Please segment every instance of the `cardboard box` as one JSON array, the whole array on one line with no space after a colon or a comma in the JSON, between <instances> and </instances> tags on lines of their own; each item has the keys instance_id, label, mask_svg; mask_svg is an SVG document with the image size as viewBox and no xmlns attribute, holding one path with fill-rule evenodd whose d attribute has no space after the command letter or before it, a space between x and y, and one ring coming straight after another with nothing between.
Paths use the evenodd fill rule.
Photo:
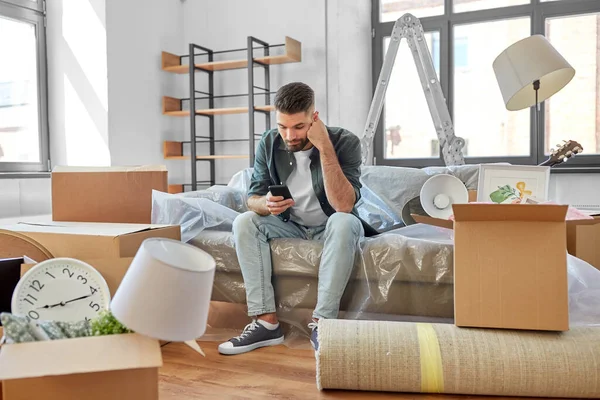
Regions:
<instances>
[{"instance_id":1,"label":"cardboard box","mask_svg":"<svg viewBox=\"0 0 600 400\"><path fill-rule=\"evenodd\" d=\"M151 237L160 237L181 240L181 227L176 225L124 224L63 222L45 222L43 223L23 223L0 226L1 229L16 231L37 241L50 251L54 257L70 257L80 259L120 258L134 257L143 241Z\"/></svg>"},{"instance_id":2,"label":"cardboard box","mask_svg":"<svg viewBox=\"0 0 600 400\"><path fill-rule=\"evenodd\" d=\"M36 399L59 400L97 400L116 399L151 400L159 398L159 369L162 365L162 357L158 341L138 334L113 335L33 342L3 345L0 349L0 378L3 382L2 388L3 400L27 400Z\"/></svg>"},{"instance_id":3,"label":"cardboard box","mask_svg":"<svg viewBox=\"0 0 600 400\"><path fill-rule=\"evenodd\" d=\"M569 330L566 246L566 218L567 206L557 205L517 205L459 204L453 206L455 219L454 226L454 289L455 325L463 327L501 328L534 330L563 331Z\"/></svg>"},{"instance_id":4,"label":"cardboard box","mask_svg":"<svg viewBox=\"0 0 600 400\"><path fill-rule=\"evenodd\" d=\"M57 221L132 223L151 223L152 197L152 190L168 192L168 173L165 166L113 167L64 167L60 166L53 169L51 182L52 188L52 220Z\"/></svg>"},{"instance_id":5,"label":"cardboard box","mask_svg":"<svg viewBox=\"0 0 600 400\"><path fill-rule=\"evenodd\" d=\"M93 267L103 276L106 281L110 291L111 297L114 296L134 257L129 257L127 258L97 259L82 259L82 261L87 263ZM20 270L20 275L22 276L36 264L22 264Z\"/></svg>"},{"instance_id":6,"label":"cardboard box","mask_svg":"<svg viewBox=\"0 0 600 400\"><path fill-rule=\"evenodd\" d=\"M596 268L600 270L600 218L595 215L594 219L588 220L573 220L567 221L567 249L570 254L587 262Z\"/></svg>"}]
</instances>

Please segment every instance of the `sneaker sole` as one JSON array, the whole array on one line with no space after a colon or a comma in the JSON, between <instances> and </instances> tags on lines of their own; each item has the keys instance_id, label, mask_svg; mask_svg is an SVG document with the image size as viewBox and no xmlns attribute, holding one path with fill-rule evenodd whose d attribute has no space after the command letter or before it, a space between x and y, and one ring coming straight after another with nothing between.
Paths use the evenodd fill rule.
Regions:
<instances>
[{"instance_id":1,"label":"sneaker sole","mask_svg":"<svg viewBox=\"0 0 600 400\"><path fill-rule=\"evenodd\" d=\"M250 345L242 346L227 348L219 346L218 349L219 353L226 355L235 355L244 353L263 347L278 345L284 343L284 336L274 339L258 342Z\"/></svg>"}]
</instances>

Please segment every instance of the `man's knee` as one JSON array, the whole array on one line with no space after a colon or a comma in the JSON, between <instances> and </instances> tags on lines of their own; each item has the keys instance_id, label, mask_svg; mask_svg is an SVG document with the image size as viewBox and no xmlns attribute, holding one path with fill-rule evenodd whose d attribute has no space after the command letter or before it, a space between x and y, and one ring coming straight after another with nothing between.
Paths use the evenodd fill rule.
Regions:
<instances>
[{"instance_id":1,"label":"man's knee","mask_svg":"<svg viewBox=\"0 0 600 400\"><path fill-rule=\"evenodd\" d=\"M242 233L257 229L257 219L260 218L260 215L253 211L246 211L235 218L233 222L233 233L237 235Z\"/></svg>"},{"instance_id":2,"label":"man's knee","mask_svg":"<svg viewBox=\"0 0 600 400\"><path fill-rule=\"evenodd\" d=\"M357 236L361 234L362 230L362 225L360 221L357 217L352 214L348 213L336 212L329 217L327 221L326 229L330 231L335 231L343 233L351 233Z\"/></svg>"}]
</instances>

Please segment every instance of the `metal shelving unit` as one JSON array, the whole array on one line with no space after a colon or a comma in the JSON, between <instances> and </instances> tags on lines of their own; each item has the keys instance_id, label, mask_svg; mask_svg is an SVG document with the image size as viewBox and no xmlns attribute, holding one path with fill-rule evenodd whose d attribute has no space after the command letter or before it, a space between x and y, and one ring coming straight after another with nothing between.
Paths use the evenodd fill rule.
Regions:
<instances>
[{"instance_id":1,"label":"metal shelving unit","mask_svg":"<svg viewBox=\"0 0 600 400\"><path fill-rule=\"evenodd\" d=\"M249 35L246 48L217 51L192 43L189 44L189 54L180 56L165 52L162 53L162 70L172 73L189 75L189 98L176 98L163 96L163 114L175 117L189 117L190 125L189 140L180 142L168 141L163 142L163 158L170 160L189 160L191 169L191 183L169 185L169 193L183 192L188 187L193 191L197 190L199 185L206 186L215 185L215 160L220 159L230 159L249 158L249 167L253 166L256 138L261 136L255 130L255 113L262 113L265 117L265 125L268 129L271 125L271 113L274 109L269 98L275 93L270 90L270 66L301 61L301 43L286 36L284 44L272 45ZM248 92L243 94L214 95L214 72L244 68L248 69ZM214 118L218 115L240 114L249 113L248 138L230 139L215 139ZM215 143L226 142L243 142L248 141L248 154L220 155L215 152ZM248 97L248 107L215 108L215 99L235 98L233 97ZM210 181L197 181L197 161L208 162L210 167ZM214 61L214 55L246 51L246 59L223 61ZM199 116L209 119L208 135L196 135L196 118ZM196 90L196 72L204 72L208 80L208 92ZM254 67L261 67L264 71L264 87L256 86L254 76ZM199 143L209 143L209 155L199 155L196 147ZM285 55L270 55L270 48L285 47ZM208 100L208 109L197 109L196 104L198 100ZM264 96L264 105L256 105L255 96ZM183 145L190 145L190 155L184 155ZM254 50L262 50L264 54L260 57L254 56ZM197 63L197 58L207 56L207 62ZM186 101L190 104L187 111L183 106ZM187 58L188 64L182 63Z\"/></svg>"}]
</instances>

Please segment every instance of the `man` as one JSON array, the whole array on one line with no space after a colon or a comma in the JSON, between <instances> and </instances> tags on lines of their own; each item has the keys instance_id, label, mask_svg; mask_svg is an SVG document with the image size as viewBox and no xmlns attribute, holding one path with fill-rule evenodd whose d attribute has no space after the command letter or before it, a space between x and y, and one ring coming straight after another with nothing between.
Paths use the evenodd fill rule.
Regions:
<instances>
[{"instance_id":1,"label":"man","mask_svg":"<svg viewBox=\"0 0 600 400\"><path fill-rule=\"evenodd\" d=\"M235 219L233 228L236 250L246 289L248 315L254 319L239 335L218 346L221 354L240 354L261 347L282 344L284 337L277 318L273 287L271 282L272 270L269 240L276 238L301 238L309 240L325 240L320 264L317 305L313 313L311 343L317 351L317 323L320 318L337 318L341 299L353 268L355 256L361 236L378 233L359 218L355 206L360 197L360 179L361 151L359 139L347 130L326 127L315 110L314 91L306 84L295 82L281 87L276 95L275 104L278 128L267 131L260 141L256 151L254 169L248 194L248 211ZM269 185L287 185L293 200L270 194Z\"/></svg>"}]
</instances>

